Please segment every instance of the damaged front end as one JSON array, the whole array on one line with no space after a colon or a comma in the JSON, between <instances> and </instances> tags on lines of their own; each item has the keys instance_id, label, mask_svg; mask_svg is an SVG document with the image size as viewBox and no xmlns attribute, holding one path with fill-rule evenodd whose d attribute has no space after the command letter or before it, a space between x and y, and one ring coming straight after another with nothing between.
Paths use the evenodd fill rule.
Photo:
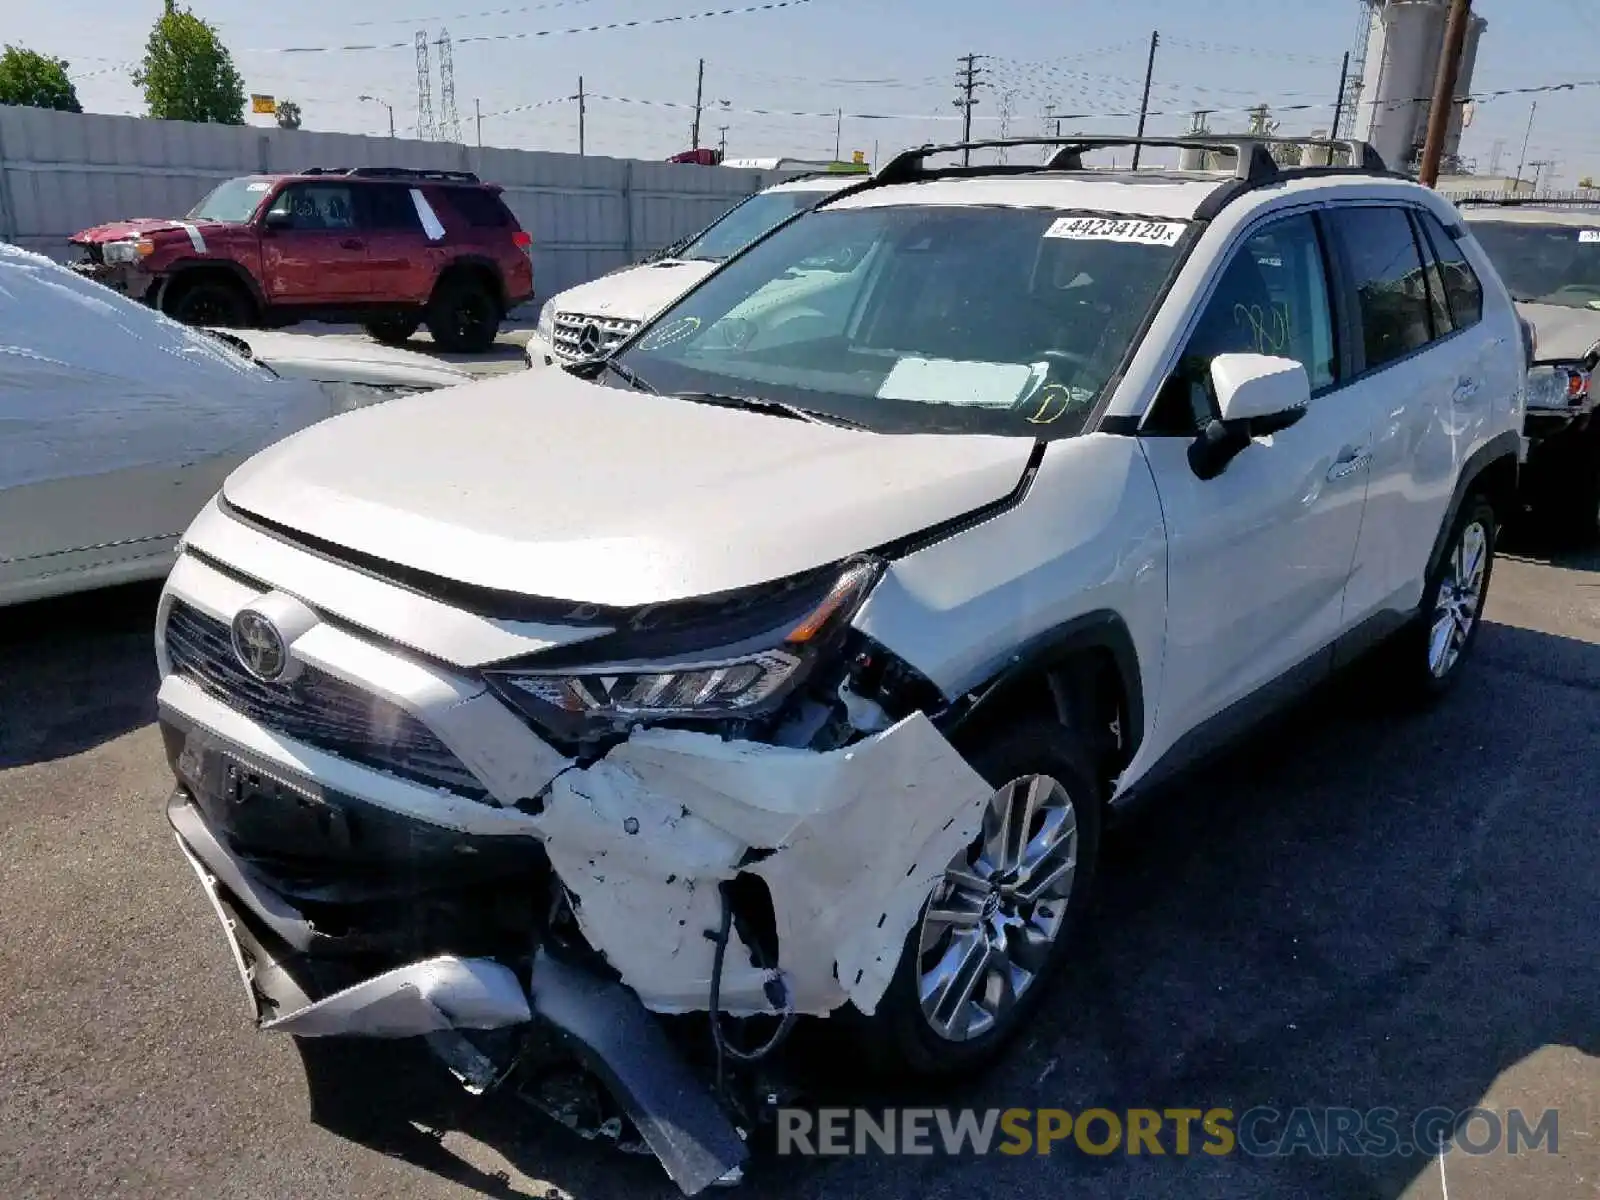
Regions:
<instances>
[{"instance_id":1,"label":"damaged front end","mask_svg":"<svg viewBox=\"0 0 1600 1200\"><path fill-rule=\"evenodd\" d=\"M258 1026L299 1036L422 1037L469 1089L519 1088L575 1065L605 1088L597 1124L617 1136L624 1119L686 1194L738 1178L766 1077L759 1066L799 1018L879 1005L928 896L979 831L992 792L925 715L932 687L854 632L849 622L883 569L864 561L764 593L759 602L641 613L591 641L498 664L472 677L401 653L410 676L380 676L376 645L288 600L211 582L190 560L164 601L162 724L178 786L168 806L170 820L225 929ZM241 661L279 631L285 664L278 677L219 661L226 644ZM482 746L463 712L517 714ZM365 707L349 702L358 671L369 671L374 695ZM545 1105L570 1123L574 1105ZM766 1043L752 1049L734 1022Z\"/></svg>"}]
</instances>

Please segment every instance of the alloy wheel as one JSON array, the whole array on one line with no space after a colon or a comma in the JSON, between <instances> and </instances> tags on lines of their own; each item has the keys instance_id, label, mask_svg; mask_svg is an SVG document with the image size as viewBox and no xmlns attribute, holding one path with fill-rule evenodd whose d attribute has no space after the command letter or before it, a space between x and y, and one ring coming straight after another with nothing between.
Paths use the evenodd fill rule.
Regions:
<instances>
[{"instance_id":1,"label":"alloy wheel","mask_svg":"<svg viewBox=\"0 0 1600 1200\"><path fill-rule=\"evenodd\" d=\"M1490 550L1489 533L1480 521L1472 521L1465 526L1447 561L1438 592L1428 643L1428 660L1434 678L1443 679L1453 671L1480 616Z\"/></svg>"},{"instance_id":2,"label":"alloy wheel","mask_svg":"<svg viewBox=\"0 0 1600 1200\"><path fill-rule=\"evenodd\" d=\"M1033 775L1012 781L996 793L987 808L979 841L952 861L929 902L920 927L918 990L923 1013L934 1033L949 1041L968 1041L990 1032L1036 982L1064 928L1078 862L1079 837L1075 808L1063 785L1047 775Z\"/></svg>"}]
</instances>

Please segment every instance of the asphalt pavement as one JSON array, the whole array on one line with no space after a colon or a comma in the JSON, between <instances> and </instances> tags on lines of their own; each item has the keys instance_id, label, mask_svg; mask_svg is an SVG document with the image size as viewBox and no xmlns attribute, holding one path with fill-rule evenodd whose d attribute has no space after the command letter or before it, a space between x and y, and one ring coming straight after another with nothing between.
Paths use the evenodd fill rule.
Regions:
<instances>
[{"instance_id":1,"label":"asphalt pavement","mask_svg":"<svg viewBox=\"0 0 1600 1200\"><path fill-rule=\"evenodd\" d=\"M1395 710L1363 671L1338 680L1249 746L1178 784L1110 838L1096 907L1077 956L1032 1029L990 1076L945 1093L886 1100L980 1108L1231 1108L1319 1106L1560 1109L1558 1153L1366 1157L1085 1154L1059 1145L1050 1157L857 1157L756 1162L742 1194L769 1198L1024 1197L1253 1198L1402 1197L1412 1200L1564 1200L1600 1194L1600 958L1595 931L1600 899L1600 554L1553 560L1535 550L1499 562L1477 656L1456 695L1420 716ZM0 611L0 1194L6 1197L409 1198L569 1196L597 1200L677 1195L652 1160L607 1153L503 1098L473 1099L405 1045L369 1045L303 1057L291 1040L254 1033L219 929L163 818L169 778L153 723L152 588L136 588ZM823 1065L831 1096L848 1103L858 1085L849 1059Z\"/></svg>"}]
</instances>

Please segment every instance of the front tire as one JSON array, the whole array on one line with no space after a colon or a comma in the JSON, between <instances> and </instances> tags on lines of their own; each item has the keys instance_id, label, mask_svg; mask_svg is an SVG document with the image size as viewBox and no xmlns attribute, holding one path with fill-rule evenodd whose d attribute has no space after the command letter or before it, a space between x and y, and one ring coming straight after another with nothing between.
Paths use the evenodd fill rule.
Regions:
<instances>
[{"instance_id":1,"label":"front tire","mask_svg":"<svg viewBox=\"0 0 1600 1200\"><path fill-rule=\"evenodd\" d=\"M1418 615L1391 647L1393 670L1406 697L1431 702L1452 690L1478 638L1492 574L1499 529L1495 509L1481 493L1468 496L1450 531L1442 560L1428 578Z\"/></svg>"},{"instance_id":2,"label":"front tire","mask_svg":"<svg viewBox=\"0 0 1600 1200\"><path fill-rule=\"evenodd\" d=\"M1086 749L1076 734L1056 723L1039 719L996 733L968 757L971 764L995 790L978 839L951 862L906 940L897 970L873 1017L860 1020L858 1040L871 1065L882 1073L907 1073L931 1080L986 1069L1031 1019L1068 950L1088 900L1100 845L1102 803Z\"/></svg>"},{"instance_id":3,"label":"front tire","mask_svg":"<svg viewBox=\"0 0 1600 1200\"><path fill-rule=\"evenodd\" d=\"M225 328L244 328L255 324L255 305L242 286L229 280L207 278L184 284L180 282L163 305L166 315L191 326L211 326Z\"/></svg>"},{"instance_id":4,"label":"front tire","mask_svg":"<svg viewBox=\"0 0 1600 1200\"><path fill-rule=\"evenodd\" d=\"M426 324L435 342L444 350L456 353L482 353L492 347L499 332L500 312L496 299L482 283L470 278L463 277L442 282L427 309Z\"/></svg>"}]
</instances>

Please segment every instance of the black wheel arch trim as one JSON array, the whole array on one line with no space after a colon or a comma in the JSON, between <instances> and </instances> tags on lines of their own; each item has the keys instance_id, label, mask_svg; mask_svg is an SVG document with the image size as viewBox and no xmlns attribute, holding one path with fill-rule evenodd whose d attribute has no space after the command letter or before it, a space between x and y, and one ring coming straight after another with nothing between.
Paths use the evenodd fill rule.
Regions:
<instances>
[{"instance_id":1,"label":"black wheel arch trim","mask_svg":"<svg viewBox=\"0 0 1600 1200\"><path fill-rule=\"evenodd\" d=\"M1029 639L1014 651L1006 665L986 681L966 692L970 702L953 706L942 730L951 737L999 704L1014 688L1040 676L1048 680L1065 662L1086 651L1106 651L1115 667L1127 706L1122 752L1130 761L1141 746L1145 730L1145 707L1143 681L1138 653L1128 626L1119 614L1107 608L1082 614ZM1070 716L1059 690L1052 687L1059 719L1066 725Z\"/></svg>"},{"instance_id":2,"label":"black wheel arch trim","mask_svg":"<svg viewBox=\"0 0 1600 1200\"><path fill-rule=\"evenodd\" d=\"M187 257L175 261L160 272L161 280L160 300L163 305L176 286L197 273L210 272L219 272L227 275L245 289L259 313L264 312L270 305L254 276L240 264L230 259L206 259Z\"/></svg>"},{"instance_id":3,"label":"black wheel arch trim","mask_svg":"<svg viewBox=\"0 0 1600 1200\"><path fill-rule=\"evenodd\" d=\"M508 306L508 299L506 283L500 264L489 256L478 254L463 254L450 259L441 269L434 285L434 293L454 273L464 271L487 273L491 279L491 296L499 307L503 318Z\"/></svg>"},{"instance_id":4,"label":"black wheel arch trim","mask_svg":"<svg viewBox=\"0 0 1600 1200\"><path fill-rule=\"evenodd\" d=\"M1521 434L1513 430L1507 430L1495 436L1471 455L1464 465L1429 556L1425 578L1431 578L1448 550L1448 540L1467 497L1476 490L1476 484L1491 467L1508 460L1520 470Z\"/></svg>"}]
</instances>

